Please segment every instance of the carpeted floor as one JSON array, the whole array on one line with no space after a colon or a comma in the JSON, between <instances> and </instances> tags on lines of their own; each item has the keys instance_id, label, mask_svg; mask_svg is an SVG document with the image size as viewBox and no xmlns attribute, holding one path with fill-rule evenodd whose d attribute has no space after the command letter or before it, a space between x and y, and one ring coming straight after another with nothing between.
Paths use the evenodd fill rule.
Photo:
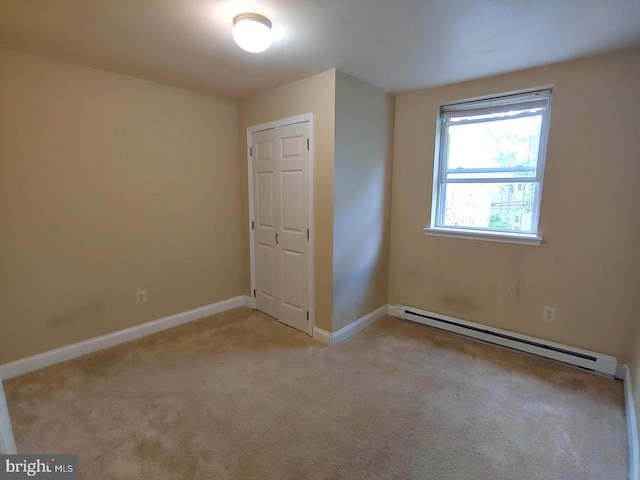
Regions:
<instances>
[{"instance_id":1,"label":"carpeted floor","mask_svg":"<svg viewBox=\"0 0 640 480\"><path fill-rule=\"evenodd\" d=\"M626 480L628 465L622 383L564 366L476 342L416 324L389 317L332 349L255 311L241 308L4 382L19 453L79 453L82 479L449 479L500 480L593 479Z\"/></svg>"}]
</instances>

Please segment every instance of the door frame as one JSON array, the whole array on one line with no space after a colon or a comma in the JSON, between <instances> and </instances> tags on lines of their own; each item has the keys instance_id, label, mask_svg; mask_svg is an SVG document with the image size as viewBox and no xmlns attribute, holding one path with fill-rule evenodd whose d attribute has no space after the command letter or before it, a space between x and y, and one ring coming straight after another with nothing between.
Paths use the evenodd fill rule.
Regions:
<instances>
[{"instance_id":1,"label":"door frame","mask_svg":"<svg viewBox=\"0 0 640 480\"><path fill-rule=\"evenodd\" d=\"M254 294L256 287L256 259L254 241L254 231L251 226L254 220L253 167L251 152L252 140L252 134L262 131L293 124L308 122L309 132L309 196L309 260L308 271L309 279L308 304L309 314L308 335L313 337L313 330L315 322L315 306L314 289L315 283L314 258L314 229L315 223L313 202L314 182L314 135L313 112L252 126L247 128L247 143L246 147L248 171L249 215L248 230L249 228L251 285L250 300L251 308L256 310L256 300Z\"/></svg>"}]
</instances>

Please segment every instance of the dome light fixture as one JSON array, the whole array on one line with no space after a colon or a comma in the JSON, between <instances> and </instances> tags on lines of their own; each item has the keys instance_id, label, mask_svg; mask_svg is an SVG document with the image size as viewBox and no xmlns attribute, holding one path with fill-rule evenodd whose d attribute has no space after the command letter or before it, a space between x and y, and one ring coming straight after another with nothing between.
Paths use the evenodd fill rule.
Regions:
<instances>
[{"instance_id":1,"label":"dome light fixture","mask_svg":"<svg viewBox=\"0 0 640 480\"><path fill-rule=\"evenodd\" d=\"M251 53L259 53L268 49L272 42L273 38L271 29L272 25L268 18L255 13L243 13L236 16L233 21L234 25L233 32L233 37L236 43L244 50Z\"/></svg>"}]
</instances>

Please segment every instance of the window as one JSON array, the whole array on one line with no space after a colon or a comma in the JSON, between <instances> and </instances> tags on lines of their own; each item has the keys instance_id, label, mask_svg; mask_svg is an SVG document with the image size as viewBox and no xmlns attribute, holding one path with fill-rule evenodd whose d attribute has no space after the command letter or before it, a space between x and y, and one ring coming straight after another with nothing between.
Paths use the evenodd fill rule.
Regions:
<instances>
[{"instance_id":1,"label":"window","mask_svg":"<svg viewBox=\"0 0 640 480\"><path fill-rule=\"evenodd\" d=\"M430 235L459 236L501 241L516 241L522 243L539 244L541 240L537 234L551 94L551 89L546 89L445 105L440 108L439 143L434 172L433 204L430 227L424 230Z\"/></svg>"}]
</instances>

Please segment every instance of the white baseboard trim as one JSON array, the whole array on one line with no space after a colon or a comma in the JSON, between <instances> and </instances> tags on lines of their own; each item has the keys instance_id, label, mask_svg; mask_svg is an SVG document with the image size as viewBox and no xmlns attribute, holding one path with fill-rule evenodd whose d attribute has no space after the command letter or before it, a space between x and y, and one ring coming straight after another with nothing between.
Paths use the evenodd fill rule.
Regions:
<instances>
[{"instance_id":1,"label":"white baseboard trim","mask_svg":"<svg viewBox=\"0 0 640 480\"><path fill-rule=\"evenodd\" d=\"M365 315L344 327L336 332L332 333L328 332L317 327L314 327L313 334L314 338L327 345L336 345L368 327L380 319L387 315L388 309L388 305L384 305Z\"/></svg>"},{"instance_id":2,"label":"white baseboard trim","mask_svg":"<svg viewBox=\"0 0 640 480\"><path fill-rule=\"evenodd\" d=\"M2 385L2 380L0 377L0 454L16 454L17 452L16 446L14 438L4 391Z\"/></svg>"},{"instance_id":3,"label":"white baseboard trim","mask_svg":"<svg viewBox=\"0 0 640 480\"><path fill-rule=\"evenodd\" d=\"M625 365L624 384L625 406L628 442L629 448L629 480L640 480L640 445L638 437L637 419L634 402L630 368Z\"/></svg>"},{"instance_id":4,"label":"white baseboard trim","mask_svg":"<svg viewBox=\"0 0 640 480\"><path fill-rule=\"evenodd\" d=\"M388 307L386 304L365 315L332 334L332 344L336 345L368 327L372 325L377 321L387 315Z\"/></svg>"},{"instance_id":5,"label":"white baseboard trim","mask_svg":"<svg viewBox=\"0 0 640 480\"><path fill-rule=\"evenodd\" d=\"M248 308L255 310L256 308L256 299L252 297L248 296L244 296L245 300L244 306L245 306Z\"/></svg>"},{"instance_id":6,"label":"white baseboard trim","mask_svg":"<svg viewBox=\"0 0 640 480\"><path fill-rule=\"evenodd\" d=\"M130 341L145 336L232 309L247 305L247 296L239 296L212 304L177 314L94 338L4 364L0 366L0 378L8 379L14 377L93 352Z\"/></svg>"},{"instance_id":7,"label":"white baseboard trim","mask_svg":"<svg viewBox=\"0 0 640 480\"><path fill-rule=\"evenodd\" d=\"M403 318L404 320L404 315L405 311L404 310L401 306L393 305L388 305L387 315L392 316L398 318Z\"/></svg>"},{"instance_id":8,"label":"white baseboard trim","mask_svg":"<svg viewBox=\"0 0 640 480\"><path fill-rule=\"evenodd\" d=\"M330 346L332 345L332 335L331 333L319 328L319 327L314 326L313 331L313 338L314 338L324 344Z\"/></svg>"}]
</instances>

